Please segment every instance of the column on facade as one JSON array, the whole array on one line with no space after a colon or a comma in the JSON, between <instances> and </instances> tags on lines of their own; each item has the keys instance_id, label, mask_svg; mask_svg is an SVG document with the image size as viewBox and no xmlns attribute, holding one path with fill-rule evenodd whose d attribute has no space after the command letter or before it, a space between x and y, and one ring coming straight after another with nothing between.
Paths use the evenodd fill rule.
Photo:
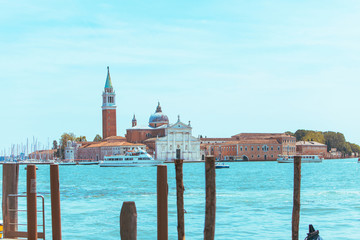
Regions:
<instances>
[{"instance_id":1,"label":"column on facade","mask_svg":"<svg viewBox=\"0 0 360 240\"><path fill-rule=\"evenodd\" d=\"M170 138L171 132L168 132L167 138L167 142L166 153L165 159L169 159L170 145Z\"/></svg>"},{"instance_id":2,"label":"column on facade","mask_svg":"<svg viewBox=\"0 0 360 240\"><path fill-rule=\"evenodd\" d=\"M190 132L187 132L188 138L188 148L189 156L189 160L193 160L193 153L191 143L191 136Z\"/></svg>"},{"instance_id":3,"label":"column on facade","mask_svg":"<svg viewBox=\"0 0 360 240\"><path fill-rule=\"evenodd\" d=\"M185 132L182 132L181 137L182 135L183 145L183 157L181 158L185 159L186 158L185 153L186 153L185 142Z\"/></svg>"},{"instance_id":4,"label":"column on facade","mask_svg":"<svg viewBox=\"0 0 360 240\"><path fill-rule=\"evenodd\" d=\"M175 140L176 134L175 130L173 133L173 146L171 154L171 158L174 159L176 158L176 150L177 148Z\"/></svg>"}]
</instances>

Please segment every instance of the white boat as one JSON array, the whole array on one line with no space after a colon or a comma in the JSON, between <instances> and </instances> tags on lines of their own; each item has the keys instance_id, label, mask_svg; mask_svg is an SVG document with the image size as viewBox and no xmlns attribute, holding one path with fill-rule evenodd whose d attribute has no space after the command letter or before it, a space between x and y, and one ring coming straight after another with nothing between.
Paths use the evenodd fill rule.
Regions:
<instances>
[{"instance_id":1,"label":"white boat","mask_svg":"<svg viewBox=\"0 0 360 240\"><path fill-rule=\"evenodd\" d=\"M301 162L304 163L321 163L323 159L318 156L319 155L301 155ZM278 163L294 163L294 156L292 155L279 155L279 158L277 160Z\"/></svg>"},{"instance_id":2,"label":"white boat","mask_svg":"<svg viewBox=\"0 0 360 240\"><path fill-rule=\"evenodd\" d=\"M99 166L102 167L129 167L142 166L140 167L147 166L155 166L163 163L163 161L154 160L146 151L139 149L134 150L136 151L129 151L124 155L117 155L105 156L103 161L100 162Z\"/></svg>"},{"instance_id":3,"label":"white boat","mask_svg":"<svg viewBox=\"0 0 360 240\"><path fill-rule=\"evenodd\" d=\"M215 162L215 167L216 169L225 168L229 168L229 165L225 165L222 161L222 163L218 162L216 164Z\"/></svg>"},{"instance_id":4,"label":"white boat","mask_svg":"<svg viewBox=\"0 0 360 240\"><path fill-rule=\"evenodd\" d=\"M99 161L93 160L95 161L87 160L79 160L75 162L79 165L98 165L99 163Z\"/></svg>"}]
</instances>

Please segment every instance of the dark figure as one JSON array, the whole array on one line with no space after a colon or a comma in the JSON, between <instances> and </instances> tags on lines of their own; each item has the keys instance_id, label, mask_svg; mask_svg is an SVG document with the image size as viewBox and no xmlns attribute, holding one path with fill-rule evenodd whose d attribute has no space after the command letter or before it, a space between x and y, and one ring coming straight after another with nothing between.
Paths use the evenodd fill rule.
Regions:
<instances>
[{"instance_id":1,"label":"dark figure","mask_svg":"<svg viewBox=\"0 0 360 240\"><path fill-rule=\"evenodd\" d=\"M303 240L322 240L322 239L319 235L319 230L315 230L312 224L310 224L309 227L309 233L307 233L308 236Z\"/></svg>"}]
</instances>

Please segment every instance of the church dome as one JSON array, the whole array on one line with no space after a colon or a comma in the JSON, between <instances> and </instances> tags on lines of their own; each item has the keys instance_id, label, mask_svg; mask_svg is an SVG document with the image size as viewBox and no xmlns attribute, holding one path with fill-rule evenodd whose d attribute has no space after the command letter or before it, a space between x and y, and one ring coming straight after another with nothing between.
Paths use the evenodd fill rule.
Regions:
<instances>
[{"instance_id":1,"label":"church dome","mask_svg":"<svg viewBox=\"0 0 360 240\"><path fill-rule=\"evenodd\" d=\"M150 116L149 121L149 126L154 127L156 127L155 128L169 123L169 119L168 119L167 115L164 114L163 115L162 110L159 102L158 105L156 109L156 112Z\"/></svg>"}]
</instances>

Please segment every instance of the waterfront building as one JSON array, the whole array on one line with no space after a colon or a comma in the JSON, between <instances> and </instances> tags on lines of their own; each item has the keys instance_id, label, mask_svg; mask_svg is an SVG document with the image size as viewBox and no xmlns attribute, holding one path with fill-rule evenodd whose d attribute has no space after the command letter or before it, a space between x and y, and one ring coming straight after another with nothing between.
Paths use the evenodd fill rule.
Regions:
<instances>
[{"instance_id":1,"label":"waterfront building","mask_svg":"<svg viewBox=\"0 0 360 240\"><path fill-rule=\"evenodd\" d=\"M126 142L126 139L123 137L117 136L113 136L107 138L102 141L98 142L88 142L82 143L82 145L77 149L76 154L76 160L94 160L98 161L104 159L104 156L119 155L124 155L128 151L134 150L138 148L143 149L141 150L146 150L146 146L143 144L139 144Z\"/></svg>"},{"instance_id":2,"label":"waterfront building","mask_svg":"<svg viewBox=\"0 0 360 240\"><path fill-rule=\"evenodd\" d=\"M127 129L126 138L128 142L137 143L143 143L148 147L149 153L153 155L156 160L170 161L176 158L192 161L196 161L200 160L200 140L192 136L192 128L190 124L181 123L180 116L175 124L170 124L168 116L162 112L160 104L158 102L155 113L150 116L148 126L139 126L134 115L131 128Z\"/></svg>"},{"instance_id":3,"label":"waterfront building","mask_svg":"<svg viewBox=\"0 0 360 240\"><path fill-rule=\"evenodd\" d=\"M328 158L329 154L327 152L327 145L323 144L313 141L300 141L296 142L296 149L298 154L301 155L317 155Z\"/></svg>"},{"instance_id":4,"label":"waterfront building","mask_svg":"<svg viewBox=\"0 0 360 240\"><path fill-rule=\"evenodd\" d=\"M116 124L116 114L115 91L114 91L110 75L109 68L108 66L107 68L107 76L105 85L104 90L102 96L102 125L103 139L104 139L111 136L115 136L117 135Z\"/></svg>"},{"instance_id":5,"label":"waterfront building","mask_svg":"<svg viewBox=\"0 0 360 240\"><path fill-rule=\"evenodd\" d=\"M205 155L214 155L219 160L237 160L258 161L271 160L273 161L277 159L279 155L296 155L296 138L284 133L241 133L231 137L225 142L226 138L220 138L217 142L215 137L209 139L205 138L201 138L203 159Z\"/></svg>"}]
</instances>

